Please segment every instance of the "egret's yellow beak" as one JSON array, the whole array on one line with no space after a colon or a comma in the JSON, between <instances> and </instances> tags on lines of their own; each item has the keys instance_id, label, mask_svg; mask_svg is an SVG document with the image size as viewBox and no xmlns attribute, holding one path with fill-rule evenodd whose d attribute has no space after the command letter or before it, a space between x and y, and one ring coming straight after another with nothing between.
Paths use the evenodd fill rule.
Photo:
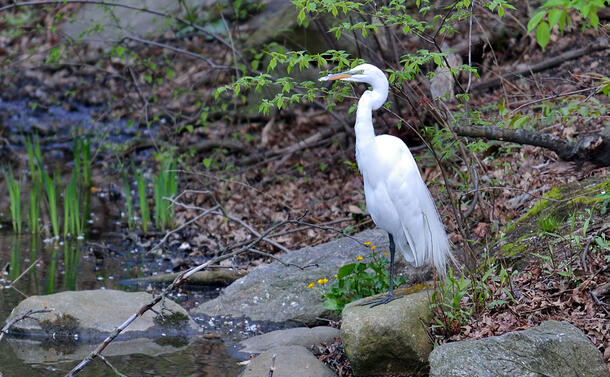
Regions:
<instances>
[{"instance_id":1,"label":"egret's yellow beak","mask_svg":"<svg viewBox=\"0 0 610 377\"><path fill-rule=\"evenodd\" d=\"M330 74L326 76L319 78L319 81L331 81L343 79L352 77L352 72L351 74L348 70L347 72L338 73L334 74Z\"/></svg>"}]
</instances>

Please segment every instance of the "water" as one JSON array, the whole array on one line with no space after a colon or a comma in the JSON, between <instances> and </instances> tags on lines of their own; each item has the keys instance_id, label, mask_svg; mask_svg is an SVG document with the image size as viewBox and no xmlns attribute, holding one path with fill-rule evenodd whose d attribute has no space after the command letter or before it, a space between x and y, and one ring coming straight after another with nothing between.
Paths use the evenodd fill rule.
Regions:
<instances>
[{"instance_id":1,"label":"water","mask_svg":"<svg viewBox=\"0 0 610 377\"><path fill-rule=\"evenodd\" d=\"M59 246L44 242L39 238L28 235L17 237L11 233L0 233L0 268L10 262L11 270L3 272L0 293L0 322L4 323L10 312L26 295L39 295L66 290L101 289L133 289L118 283L122 279L143 276L142 271L131 258L123 258L129 253L118 256L107 256L102 259L90 250L85 243L65 243ZM114 342L104 352L111 364L126 376L236 376L240 369L235 360L230 358L223 343L216 339L193 338L169 341L165 339L158 340L140 339L128 342ZM3 376L62 376L90 352L97 344L64 345L9 337L0 342L0 370ZM97 359L87 367L82 374L86 376L111 376L110 369ZM8 281L15 279L36 261L38 262L18 280L14 289L8 287ZM188 300L202 295L183 293L181 297Z\"/></svg>"}]
</instances>

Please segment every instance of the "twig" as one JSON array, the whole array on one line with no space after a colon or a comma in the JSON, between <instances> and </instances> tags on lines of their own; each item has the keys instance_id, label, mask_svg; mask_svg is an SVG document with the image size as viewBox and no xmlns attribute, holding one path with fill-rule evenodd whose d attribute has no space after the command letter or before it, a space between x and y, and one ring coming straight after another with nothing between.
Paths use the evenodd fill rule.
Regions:
<instances>
[{"instance_id":1,"label":"twig","mask_svg":"<svg viewBox=\"0 0 610 377\"><path fill-rule=\"evenodd\" d=\"M13 281L10 284L10 286L14 288L14 284L23 276L34 266L39 262L41 258L39 257L27 268Z\"/></svg>"},{"instance_id":2,"label":"twig","mask_svg":"<svg viewBox=\"0 0 610 377\"><path fill-rule=\"evenodd\" d=\"M171 234L177 232L182 229L218 208L220 206L216 206L209 209L205 210L201 213L192 219L183 224L177 228L167 232L163 238L149 251L152 252L158 249L167 239ZM163 199L175 204L176 203L173 199L164 197Z\"/></svg>"},{"instance_id":3,"label":"twig","mask_svg":"<svg viewBox=\"0 0 610 377\"><path fill-rule=\"evenodd\" d=\"M248 251L276 260L281 264L287 267L291 267L290 266L299 268L301 270L305 270L306 268L315 267L319 267L319 265L317 264L310 264L302 266L294 263L285 262L280 258L276 256L262 251L254 248L252 248Z\"/></svg>"},{"instance_id":4,"label":"twig","mask_svg":"<svg viewBox=\"0 0 610 377\"><path fill-rule=\"evenodd\" d=\"M519 106L515 109L511 110L509 114L512 114L525 107L530 106L534 104L560 97L568 96L580 93L589 91L593 94L600 90L603 86L598 86L572 91L558 94L539 99L533 100Z\"/></svg>"},{"instance_id":5,"label":"twig","mask_svg":"<svg viewBox=\"0 0 610 377\"><path fill-rule=\"evenodd\" d=\"M27 318L32 318L31 315L35 314L51 312L53 310L47 309L42 309L38 310L28 310L27 312L20 316L7 321L3 327L0 331L0 342L6 333L7 335L9 330L15 323L16 323Z\"/></svg>"},{"instance_id":6,"label":"twig","mask_svg":"<svg viewBox=\"0 0 610 377\"><path fill-rule=\"evenodd\" d=\"M599 236L606 228L606 226L601 226L594 236L589 239L586 245L581 254L581 258L580 259L582 267L585 272L589 272L587 266L586 259L588 251L591 245L595 238Z\"/></svg>"},{"instance_id":7,"label":"twig","mask_svg":"<svg viewBox=\"0 0 610 377\"><path fill-rule=\"evenodd\" d=\"M273 354L272 356L272 360L271 365L269 371L269 377L273 377L273 376L275 369L276 354Z\"/></svg>"},{"instance_id":8,"label":"twig","mask_svg":"<svg viewBox=\"0 0 610 377\"><path fill-rule=\"evenodd\" d=\"M123 39L131 40L136 42L166 49L182 54L201 60L205 61L209 66L215 69L230 69L231 67L225 65L221 65L214 63L211 59L199 54L167 44L141 38L134 35L127 35Z\"/></svg>"},{"instance_id":9,"label":"twig","mask_svg":"<svg viewBox=\"0 0 610 377\"><path fill-rule=\"evenodd\" d=\"M100 355L103 350L126 328L134 321L152 308L163 299L172 291L186 281L195 273L211 265L236 256L249 250L278 228L302 219L304 215L295 220L289 218L272 226L257 238L238 250L231 253L212 258L206 262L183 272L170 284L162 291L160 295L154 298L148 303L143 305L137 312L133 314L126 320L109 334L107 338L76 366L71 371L66 374L66 377L74 376L78 373L95 358Z\"/></svg>"},{"instance_id":10,"label":"twig","mask_svg":"<svg viewBox=\"0 0 610 377\"><path fill-rule=\"evenodd\" d=\"M555 67L566 61L578 58L584 55L590 54L590 53L610 48L610 44L606 41L601 41L582 48L569 51L552 58L516 71L506 73L498 77L481 82L473 86L472 90L475 91L493 88L501 84L503 81L524 76L528 76L531 74Z\"/></svg>"},{"instance_id":11,"label":"twig","mask_svg":"<svg viewBox=\"0 0 610 377\"><path fill-rule=\"evenodd\" d=\"M112 369L115 374L121 377L127 377L126 375L122 373L107 360L103 355L99 355L99 357L106 365Z\"/></svg>"}]
</instances>

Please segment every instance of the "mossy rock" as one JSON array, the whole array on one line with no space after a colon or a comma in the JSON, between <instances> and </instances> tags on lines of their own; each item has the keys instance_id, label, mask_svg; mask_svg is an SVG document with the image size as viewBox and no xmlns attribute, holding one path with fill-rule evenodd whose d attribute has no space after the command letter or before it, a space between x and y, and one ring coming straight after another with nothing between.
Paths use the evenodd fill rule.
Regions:
<instances>
[{"instance_id":1,"label":"mossy rock","mask_svg":"<svg viewBox=\"0 0 610 377\"><path fill-rule=\"evenodd\" d=\"M533 253L539 253L549 251L547 234L554 233L559 235L569 233L571 219L585 216L590 218L589 224L603 223L607 222L610 211L605 208L610 205L608 194L610 190L610 177L594 177L582 181L554 187L532 206L522 217L506 226L496 243L495 250L496 254L511 264L522 265L528 261L527 257Z\"/></svg>"}]
</instances>

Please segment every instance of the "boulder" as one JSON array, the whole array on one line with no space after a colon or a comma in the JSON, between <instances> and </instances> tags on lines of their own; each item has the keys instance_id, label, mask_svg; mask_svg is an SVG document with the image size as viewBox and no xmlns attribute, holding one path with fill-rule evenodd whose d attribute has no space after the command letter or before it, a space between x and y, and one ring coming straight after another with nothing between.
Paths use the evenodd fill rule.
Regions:
<instances>
[{"instance_id":1,"label":"boulder","mask_svg":"<svg viewBox=\"0 0 610 377\"><path fill-rule=\"evenodd\" d=\"M399 374L416 375L427 370L427 362L428 356L432 350L432 344L424 326L431 320L432 314L429 303L433 290L422 285L396 290L395 294L404 296L389 303L373 307L359 305L377 298L382 298L385 294L370 297L348 304L343 311L343 318L341 330L341 338L355 375L372 375Z\"/></svg>"},{"instance_id":2,"label":"boulder","mask_svg":"<svg viewBox=\"0 0 610 377\"><path fill-rule=\"evenodd\" d=\"M323 308L320 290L306 288L309 284L323 278L331 280L341 266L355 261L357 256L367 256L371 250L360 243L346 237L313 247L306 247L281 256L282 261L292 264L287 266L277 261L257 267L246 276L236 281L224 289L219 296L191 310L192 316L216 316L247 317L255 321L288 322L314 326L321 322L318 318L338 318L335 314ZM369 241L384 251L388 246L387 233L379 230L368 230L355 236L361 242ZM398 267L397 271L405 274L411 282L421 280L427 270L415 268L409 265L405 270ZM404 262L399 258L402 267ZM306 267L302 269L296 266Z\"/></svg>"},{"instance_id":3,"label":"boulder","mask_svg":"<svg viewBox=\"0 0 610 377\"><path fill-rule=\"evenodd\" d=\"M321 326L312 328L303 327L280 330L273 331L262 335L252 337L236 344L230 352L233 357L241 359L246 359L252 354L259 354L273 348L282 346L299 345L310 349L311 346L323 343L330 343L334 342L336 338L340 337L340 333L338 329L326 326Z\"/></svg>"},{"instance_id":4,"label":"boulder","mask_svg":"<svg viewBox=\"0 0 610 377\"><path fill-rule=\"evenodd\" d=\"M522 331L517 331L487 338L448 343L436 348L430 355L430 376L444 377L511 376L533 377L542 376L556 377L567 376L609 377L610 373L604 363L601 354L579 329L567 322L545 321L540 326Z\"/></svg>"},{"instance_id":5,"label":"boulder","mask_svg":"<svg viewBox=\"0 0 610 377\"><path fill-rule=\"evenodd\" d=\"M31 310L51 310L48 312L35 314L14 324L10 329L11 333L38 338L67 339L75 339L94 342L102 340L113 330L141 308L145 304L154 299L151 294L143 292L127 292L115 290L87 290L83 291L69 291L43 296L32 296L24 300L12 311L9 320L23 315ZM163 313L163 318L149 310L139 317L119 335L118 340L122 340L140 337L154 337L186 335L199 332L199 327L189 316L186 310L173 301L166 299L163 304L163 311L160 304L157 310Z\"/></svg>"},{"instance_id":6,"label":"boulder","mask_svg":"<svg viewBox=\"0 0 610 377\"><path fill-rule=\"evenodd\" d=\"M336 377L336 374L320 361L309 351L305 347L296 345L273 348L259 355L251 361L240 375L240 377L255 377L268 376L270 368L272 365L272 356L275 355L275 368L273 373L273 377Z\"/></svg>"}]
</instances>

